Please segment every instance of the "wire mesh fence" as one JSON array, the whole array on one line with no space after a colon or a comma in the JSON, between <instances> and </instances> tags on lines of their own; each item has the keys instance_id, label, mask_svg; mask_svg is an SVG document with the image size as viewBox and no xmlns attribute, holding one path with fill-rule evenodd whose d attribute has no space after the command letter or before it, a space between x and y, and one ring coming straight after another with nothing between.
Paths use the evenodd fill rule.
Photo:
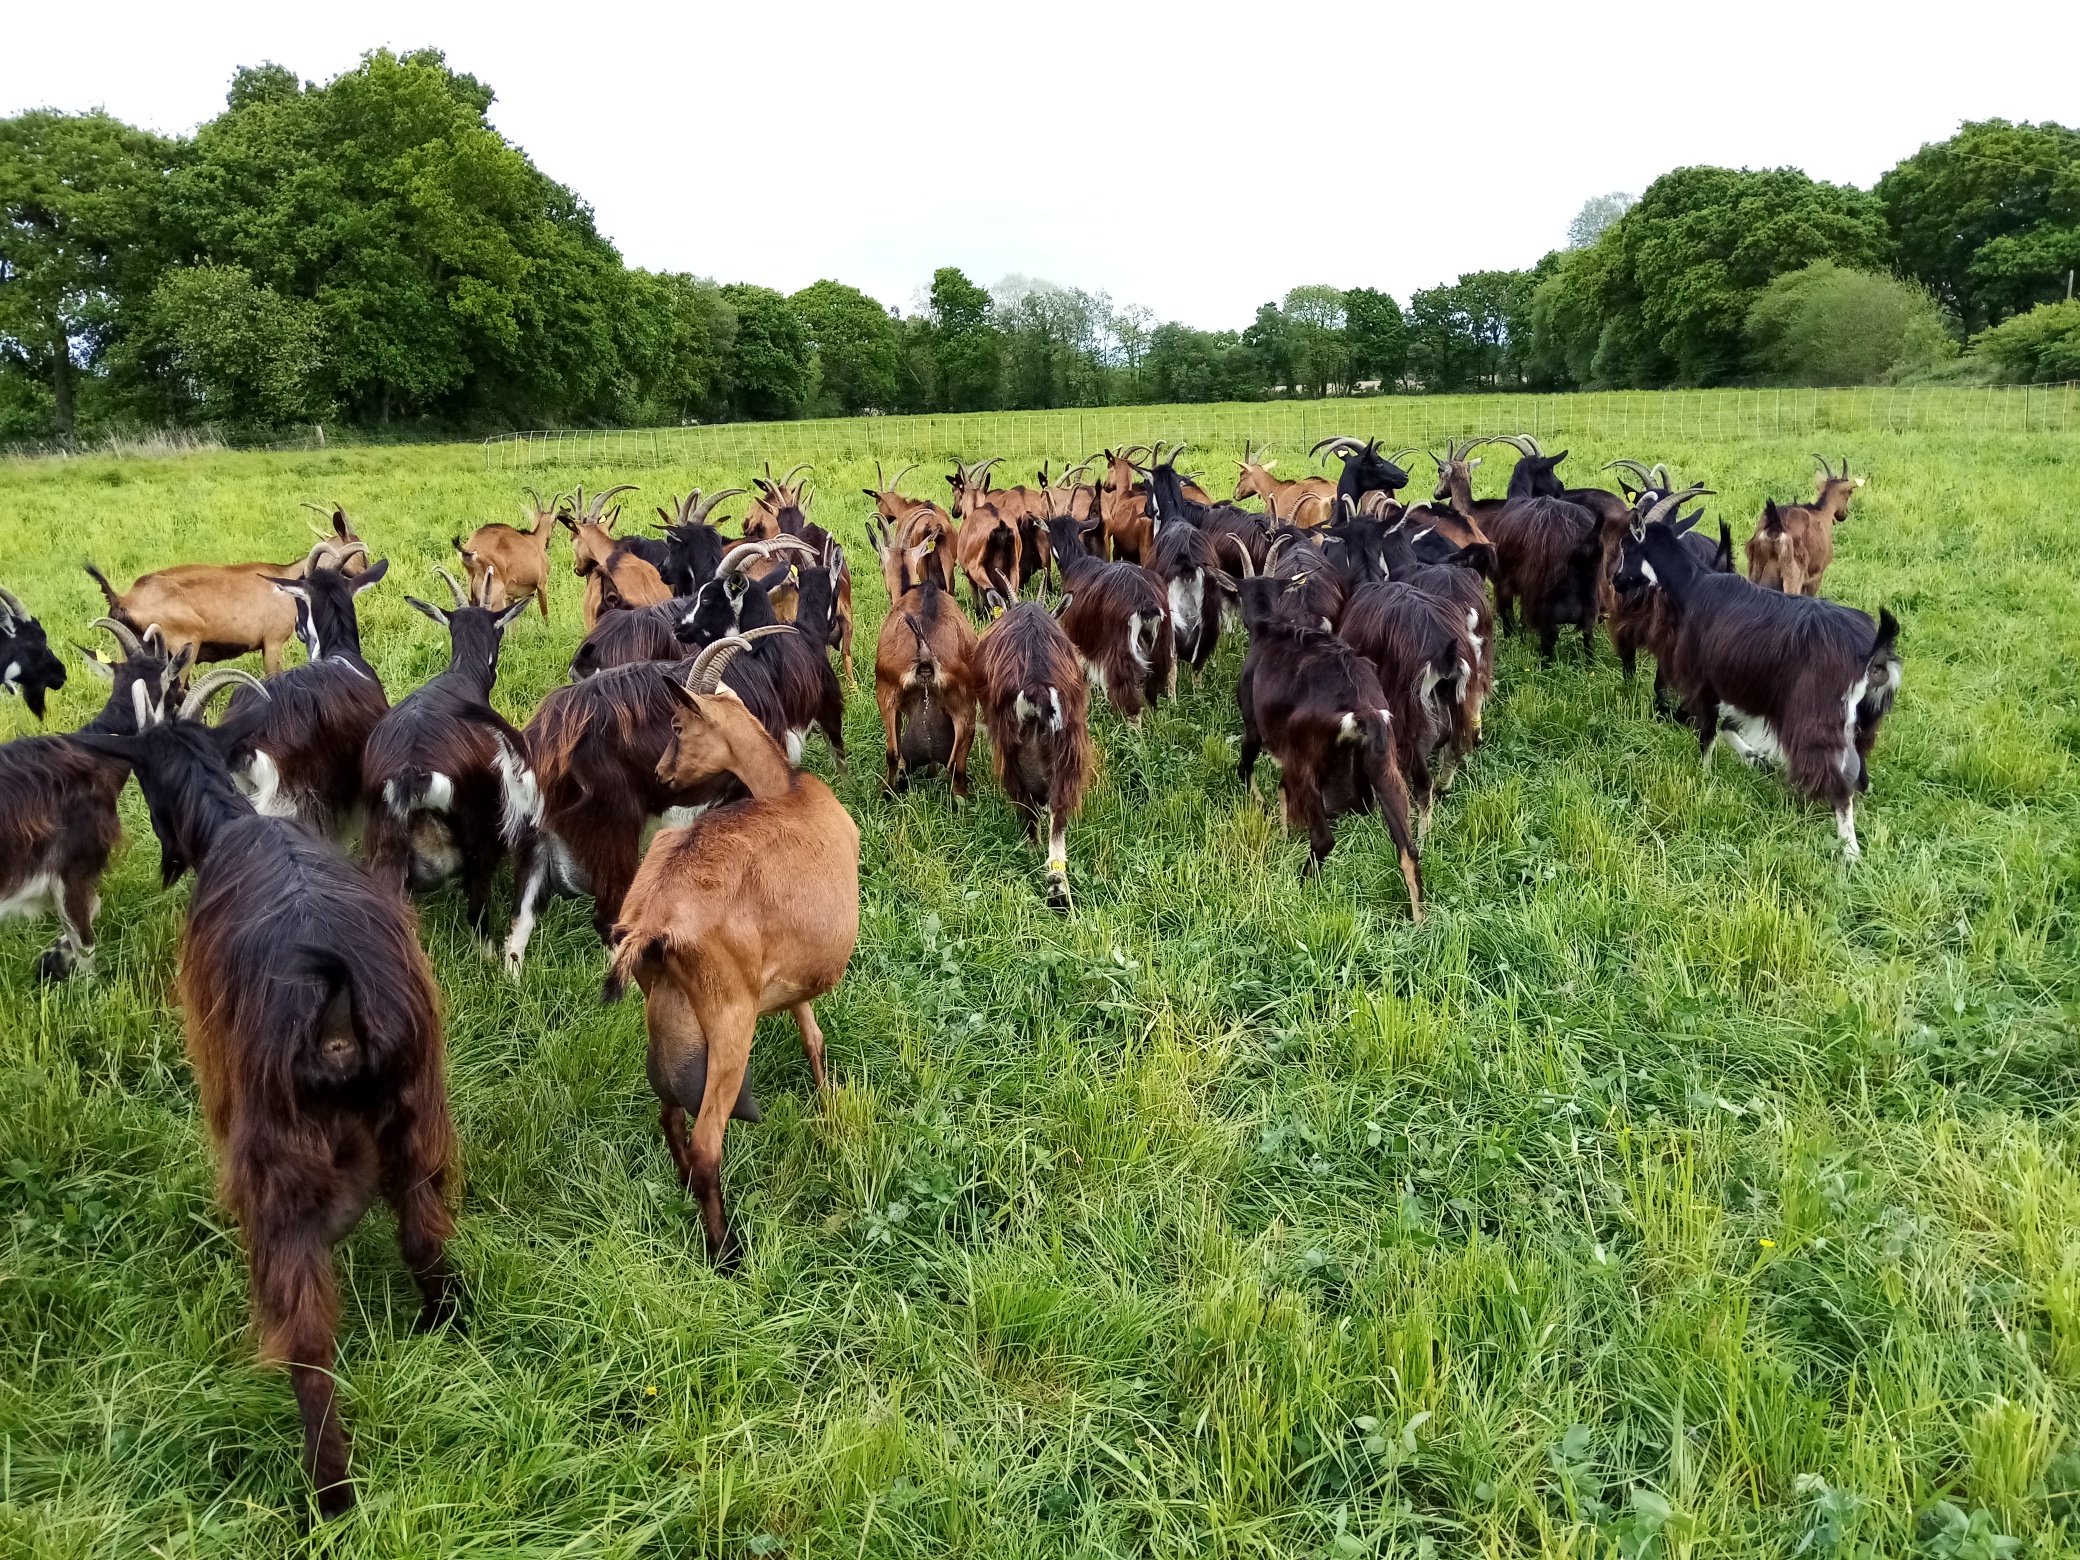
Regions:
<instances>
[{"instance_id":1,"label":"wire mesh fence","mask_svg":"<svg viewBox=\"0 0 2080 1560\"><path fill-rule=\"evenodd\" d=\"M2080 383L2038 386L1601 392L1542 395L1417 396L1183 406L1140 406L858 418L640 429L540 430L500 435L483 441L486 468L509 470L575 464L623 467L851 459L936 461L1009 448L1079 459L1102 447L1182 439L1201 449L1240 449L1244 442L1302 450L1331 433L1379 438L1392 447L1426 447L1450 436L1527 431L1543 440L1575 437L1600 443L1633 439L1750 440L1873 432L2052 433L2080 431Z\"/></svg>"}]
</instances>

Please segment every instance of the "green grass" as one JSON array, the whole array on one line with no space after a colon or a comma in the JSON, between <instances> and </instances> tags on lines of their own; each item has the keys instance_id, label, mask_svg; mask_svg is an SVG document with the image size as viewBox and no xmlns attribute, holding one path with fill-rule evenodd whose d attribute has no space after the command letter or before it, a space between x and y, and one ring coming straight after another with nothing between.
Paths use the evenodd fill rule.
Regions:
<instances>
[{"instance_id":1,"label":"green grass","mask_svg":"<svg viewBox=\"0 0 2080 1560\"><path fill-rule=\"evenodd\" d=\"M822 1005L836 1094L819 1109L786 1021L765 1031L754 1066L766 1122L730 1132L726 1178L750 1248L740 1277L714 1276L656 1130L636 1003L601 1010L588 905L554 906L515 985L476 958L452 893L423 907L448 1013L451 1090L466 1157L458 1258L474 1303L467 1336L412 1335L413 1292L381 1215L343 1245L342 1371L364 1504L341 1528L310 1539L287 1380L252 1364L240 1249L218 1205L170 988L185 887L160 891L154 842L132 788L128 850L106 880L98 975L53 990L30 975L50 923L0 925L0 1553L45 1559L109 1555L1155 1555L2000 1553L1999 1534L2067 1553L2080 1471L2080 1174L2075 1147L2080 581L2072 436L1862 433L1845 446L1870 481L1841 535L1829 593L1900 614L1907 678L1860 815L1866 859L1845 870L1829 817L1722 755L1712 771L1609 662L1546 669L1508 643L1484 746L1441 807L1425 860L1432 919L1414 927L1377 821L1348 821L1322 878L1233 779L1235 646L1139 732L1100 712L1103 776L1070 840L1077 913L1053 917L1008 806L984 779L963 811L935 784L881 798L878 722L864 687L848 704L854 766L836 782L864 833L862 938L845 985ZM401 599L429 589L448 534L513 513L519 479L469 448L0 463L0 577L69 640L99 607L82 556L119 578L176 560L293 556L306 545L297 501L341 498L393 573L363 604L364 637L394 696L443 664L445 644ZM1624 453L1712 482L1741 539L1762 497L1807 489L1809 437L1596 437L1561 424L1579 474ZM875 428L853 424L819 471L820 516L858 549L863 669L882 602L862 533ZM559 540L553 625L525 618L509 640L497 700L517 720L563 675L579 597ZM641 501L747 476L741 466L643 469ZM81 676L54 702L54 729L86 719L101 685ZM625 475L607 465L534 470L562 485ZM1191 414L1145 413L1141 435L1176 435ZM1462 426L1502 427L1512 409L1491 403Z\"/></svg>"}]
</instances>

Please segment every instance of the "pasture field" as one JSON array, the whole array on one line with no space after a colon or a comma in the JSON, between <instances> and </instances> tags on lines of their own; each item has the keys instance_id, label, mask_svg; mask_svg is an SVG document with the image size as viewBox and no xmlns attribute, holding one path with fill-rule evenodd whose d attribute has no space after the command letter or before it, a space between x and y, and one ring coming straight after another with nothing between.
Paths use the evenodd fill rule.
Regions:
<instances>
[{"instance_id":1,"label":"pasture field","mask_svg":"<svg viewBox=\"0 0 2080 1560\"><path fill-rule=\"evenodd\" d=\"M31 974L50 922L0 925L0 1552L12 1556L724 1556L2001 1555L2070 1553L2080 1513L2080 612L2080 444L2071 433L1927 429L1827 435L1870 478L1840 534L1828 594L1899 614L1906 674L1859 817L1866 857L1845 868L1828 814L1647 713L1648 688L1565 643L1556 668L1506 642L1484 745L1441 804L1424 859L1431 919L1415 927L1378 821L1347 820L1323 876L1234 778L1238 642L1137 730L1095 709L1103 775L1069 840L1076 912L1045 909L1040 864L982 766L964 810L934 781L884 800L870 667L883 596L864 535L873 430L819 449L816 515L854 551L862 644L843 774L810 743L864 833L862 937L846 983L822 1005L835 1093L818 1106L790 1025L768 1021L753 1065L766 1121L730 1132L726 1181L749 1248L739 1277L710 1273L644 1084L639 1002L603 1009L588 904L553 904L517 984L478 959L452 892L421 907L446 1004L451 1092L465 1156L457 1261L471 1296L466 1334L413 1335L416 1297L380 1211L343 1246L342 1376L363 1506L312 1537L287 1378L253 1365L240 1247L219 1206L170 988L187 887L159 888L157 848L133 786L92 978L43 988ZM363 640L395 698L445 664L446 642L402 597L435 593L449 535L516 514L517 487L641 481L632 516L676 486L740 484L750 467L536 462L522 473L465 446L0 462L0 577L66 642L100 609L83 556L118 580L173 561L299 556L307 501L342 500L391 576L362 601ZM1633 437L1547 425L1577 482L1614 455L1667 461L1745 536L1762 497L1810 494L1812 436L1755 425ZM553 623L525 617L509 636L496 701L523 722L578 642L578 588L559 538ZM103 685L74 671L50 727L88 719ZM1468 405L1459 433L1514 429L1512 402ZM1048 442L967 445L1027 476ZM1138 438L1179 436L1163 409L1137 409ZM795 459L783 427L735 437ZM1499 493L1507 452L1490 451L1477 488ZM1196 453L1220 492L1232 448ZM907 484L939 497L941 462ZM34 729L11 701L0 734Z\"/></svg>"}]
</instances>

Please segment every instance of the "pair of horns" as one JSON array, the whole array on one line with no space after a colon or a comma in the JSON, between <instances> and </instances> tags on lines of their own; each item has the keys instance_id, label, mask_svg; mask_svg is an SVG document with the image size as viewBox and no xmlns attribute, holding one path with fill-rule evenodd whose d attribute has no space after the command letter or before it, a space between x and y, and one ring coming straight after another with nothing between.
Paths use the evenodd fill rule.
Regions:
<instances>
[{"instance_id":1,"label":"pair of horns","mask_svg":"<svg viewBox=\"0 0 2080 1560\"><path fill-rule=\"evenodd\" d=\"M1825 456L1815 453L1813 458L1818 462L1823 479L1831 481L1849 480L1849 464L1847 456L1842 455L1839 473L1831 469Z\"/></svg>"},{"instance_id":2,"label":"pair of horns","mask_svg":"<svg viewBox=\"0 0 2080 1560\"><path fill-rule=\"evenodd\" d=\"M1364 453L1376 449L1377 441L1365 441L1349 436L1330 436L1319 441L1310 450L1310 455L1321 457L1325 464L1327 454L1338 454L1348 459L1351 455Z\"/></svg>"},{"instance_id":3,"label":"pair of horns","mask_svg":"<svg viewBox=\"0 0 2080 1560\"><path fill-rule=\"evenodd\" d=\"M877 483L877 491L885 493L895 492L904 478L912 471L918 469L917 463L912 463L898 471L893 478L883 478L881 464L877 459L876 463Z\"/></svg>"},{"instance_id":4,"label":"pair of horns","mask_svg":"<svg viewBox=\"0 0 2080 1560\"><path fill-rule=\"evenodd\" d=\"M235 685L247 687L257 691L263 699L271 699L271 694L263 682L248 672L235 668L222 668L208 674L190 688L178 711L178 719L196 720L201 718L210 700L223 689ZM162 696L187 663L182 656L170 664L162 675Z\"/></svg>"},{"instance_id":5,"label":"pair of horns","mask_svg":"<svg viewBox=\"0 0 2080 1560\"><path fill-rule=\"evenodd\" d=\"M304 502L302 507L325 516L333 522L330 530L307 525L307 529L320 538L331 539L337 536L351 536L352 528L343 506L335 500L330 506Z\"/></svg>"},{"instance_id":6,"label":"pair of horns","mask_svg":"<svg viewBox=\"0 0 2080 1560\"><path fill-rule=\"evenodd\" d=\"M748 490L734 487L721 489L704 498L701 490L695 487L682 500L673 495L671 515L661 508L658 512L671 525L706 524L708 516L714 508L727 498L744 495Z\"/></svg>"},{"instance_id":7,"label":"pair of horns","mask_svg":"<svg viewBox=\"0 0 2080 1560\"><path fill-rule=\"evenodd\" d=\"M730 549L723 557L717 567L717 577L726 577L743 573L753 562L771 558L776 552L794 551L814 562L819 559L816 550L800 538L783 535L769 540L742 543Z\"/></svg>"},{"instance_id":8,"label":"pair of horns","mask_svg":"<svg viewBox=\"0 0 2080 1560\"><path fill-rule=\"evenodd\" d=\"M739 654L749 650L757 639L794 631L794 624L778 623L751 629L737 635L725 636L702 648L680 685L688 694L711 695L717 692L729 664Z\"/></svg>"},{"instance_id":9,"label":"pair of horns","mask_svg":"<svg viewBox=\"0 0 2080 1560\"><path fill-rule=\"evenodd\" d=\"M1697 497L1710 495L1714 492L1700 484L1660 497L1645 513L1637 523L1636 530L1643 531L1645 526L1660 521L1665 521L1683 504Z\"/></svg>"},{"instance_id":10,"label":"pair of horns","mask_svg":"<svg viewBox=\"0 0 2080 1560\"><path fill-rule=\"evenodd\" d=\"M1523 456L1533 458L1543 458L1545 453L1533 436L1526 434L1504 434L1490 436L1468 445L1469 449L1481 444L1506 444L1512 446Z\"/></svg>"},{"instance_id":11,"label":"pair of horns","mask_svg":"<svg viewBox=\"0 0 2080 1560\"><path fill-rule=\"evenodd\" d=\"M15 595L0 586L0 629L11 630L15 621L33 621L33 617Z\"/></svg>"},{"instance_id":12,"label":"pair of horns","mask_svg":"<svg viewBox=\"0 0 2080 1560\"><path fill-rule=\"evenodd\" d=\"M1607 463L1603 470L1622 469L1631 471L1640 481L1642 491L1667 492L1673 485L1673 479L1666 464L1657 463L1650 467L1644 463L1634 460L1621 458Z\"/></svg>"},{"instance_id":13,"label":"pair of horns","mask_svg":"<svg viewBox=\"0 0 2080 1560\"><path fill-rule=\"evenodd\" d=\"M457 609L475 606L488 609L495 573L495 566L487 566L481 579L473 584L472 590L467 591L447 569L437 567L436 571L449 587Z\"/></svg>"},{"instance_id":14,"label":"pair of horns","mask_svg":"<svg viewBox=\"0 0 2080 1560\"><path fill-rule=\"evenodd\" d=\"M322 568L341 569L355 557L367 559L368 550L365 544L357 539L343 543L335 540L321 541L312 548L305 561L305 575Z\"/></svg>"},{"instance_id":15,"label":"pair of horns","mask_svg":"<svg viewBox=\"0 0 2080 1560\"><path fill-rule=\"evenodd\" d=\"M599 491L588 502L581 483L572 496L573 512L582 523L598 524L600 520L607 500L617 493L639 491L634 484L621 484Z\"/></svg>"}]
</instances>

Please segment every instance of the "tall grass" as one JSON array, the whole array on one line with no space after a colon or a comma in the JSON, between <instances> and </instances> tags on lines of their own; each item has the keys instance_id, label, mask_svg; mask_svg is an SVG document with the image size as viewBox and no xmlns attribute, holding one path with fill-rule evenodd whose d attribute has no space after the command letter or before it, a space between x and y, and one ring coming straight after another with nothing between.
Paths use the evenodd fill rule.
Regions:
<instances>
[{"instance_id":1,"label":"tall grass","mask_svg":"<svg viewBox=\"0 0 2080 1560\"><path fill-rule=\"evenodd\" d=\"M517 984L477 959L455 895L427 901L423 926L443 985L467 1181L457 1253L474 1305L466 1336L413 1336L413 1293L380 1217L344 1245L343 1375L366 1505L335 1534L308 1538L287 1383L251 1364L240 1253L217 1205L170 987L185 888L159 889L155 845L132 790L93 980L40 988L29 973L49 925L0 926L0 1552L19 1554L1282 1555L1988 1553L2005 1534L2063 1553L2080 1467L2080 1179L2074 1146L2080 545L2066 510L2080 464L2069 436L1862 434L1845 448L1869 482L1841 535L1829 593L1901 615L1907 685L1877 749L1860 865L1844 869L1826 816L1662 722L1605 658L1546 669L1508 643L1485 745L1441 808L1425 861L1433 918L1415 928L1377 822L1348 823L1321 879L1233 778L1235 646L1137 730L1099 713L1103 775L1070 842L1078 911L1052 917L1008 806L986 782L963 810L930 783L891 803L879 794L878 723L864 688L848 704L849 772L810 752L863 824L861 945L827 1011L835 1095L819 1107L789 1033L768 1033L754 1064L766 1122L731 1133L727 1176L750 1249L741 1277L715 1277L657 1135L635 1003L602 1010L587 906L556 905ZM443 664L445 644L400 598L424 590L451 534L515 512L518 480L469 447L0 466L0 576L65 640L101 607L80 558L119 578L175 560L300 555L302 500L344 500L393 578L362 600L365 642L394 695ZM1569 470L1632 454L1713 484L1740 537L1763 497L1807 490L1807 438L1579 438ZM578 593L559 542L553 624L525 618L509 639L496 702L523 720L576 645ZM865 453L818 469L819 513L864 560ZM641 501L749 475L735 464L645 468ZM541 486L620 479L623 467L555 464L525 477ZM101 686L81 676L55 701L54 728L86 719ZM1183 436L1191 408L1106 437ZM871 643L881 592L860 567L861 631ZM1059 448L981 446L1026 467Z\"/></svg>"}]
</instances>

